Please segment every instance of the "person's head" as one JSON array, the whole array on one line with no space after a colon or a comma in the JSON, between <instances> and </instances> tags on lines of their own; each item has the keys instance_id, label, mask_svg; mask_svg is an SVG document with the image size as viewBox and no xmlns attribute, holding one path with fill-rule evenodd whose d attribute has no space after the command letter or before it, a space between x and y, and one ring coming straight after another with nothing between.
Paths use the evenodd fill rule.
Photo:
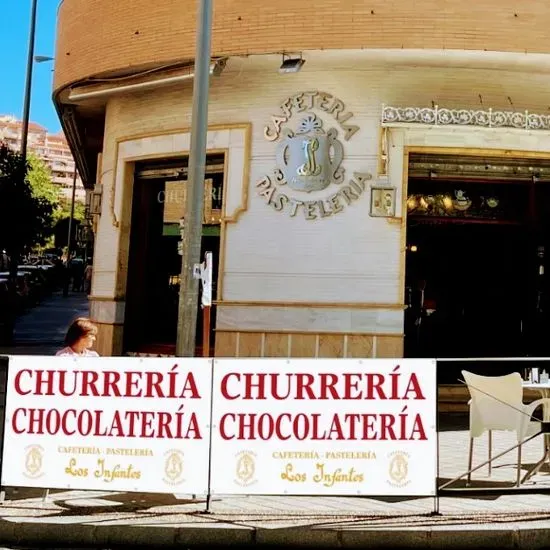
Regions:
<instances>
[{"instance_id":1,"label":"person's head","mask_svg":"<svg viewBox=\"0 0 550 550\"><path fill-rule=\"evenodd\" d=\"M83 317L79 317L72 322L67 331L65 338L64 345L70 347L77 352L82 352L86 349L92 348L96 338L97 332L97 327L90 319Z\"/></svg>"}]
</instances>

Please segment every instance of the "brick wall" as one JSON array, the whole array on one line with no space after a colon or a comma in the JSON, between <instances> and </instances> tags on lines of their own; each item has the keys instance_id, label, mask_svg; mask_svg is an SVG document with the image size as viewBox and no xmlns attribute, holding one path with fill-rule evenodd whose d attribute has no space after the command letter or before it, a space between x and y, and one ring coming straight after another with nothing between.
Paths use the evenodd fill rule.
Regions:
<instances>
[{"instance_id":1,"label":"brick wall","mask_svg":"<svg viewBox=\"0 0 550 550\"><path fill-rule=\"evenodd\" d=\"M550 48L547 38L550 19L550 4L542 1L521 3L514 0L480 0L474 3L457 0L394 0L390 2L383 0L279 0L273 3L262 0L216 0L213 27L213 55L226 55L326 49L355 49L376 48L501 51L505 52L546 53ZM124 1L102 0L63 0L59 10L55 80L56 89L94 74L178 60L193 59L195 39L195 0L140 0Z\"/></svg>"}]
</instances>

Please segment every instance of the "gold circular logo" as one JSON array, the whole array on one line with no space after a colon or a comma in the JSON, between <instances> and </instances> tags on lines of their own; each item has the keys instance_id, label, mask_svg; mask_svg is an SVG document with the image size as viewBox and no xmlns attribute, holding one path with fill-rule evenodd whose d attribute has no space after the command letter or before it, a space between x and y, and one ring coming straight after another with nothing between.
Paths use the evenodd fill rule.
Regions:
<instances>
[{"instance_id":1,"label":"gold circular logo","mask_svg":"<svg viewBox=\"0 0 550 550\"><path fill-rule=\"evenodd\" d=\"M36 445L32 445L34 446L27 447L26 451L25 460L25 475L28 477L35 478L40 476L42 472L43 460L43 447Z\"/></svg>"},{"instance_id":2,"label":"gold circular logo","mask_svg":"<svg viewBox=\"0 0 550 550\"><path fill-rule=\"evenodd\" d=\"M164 472L166 477L165 482L172 484L177 484L183 481L182 477L184 472L183 452L176 450L171 450L164 454L166 455Z\"/></svg>"},{"instance_id":3,"label":"gold circular logo","mask_svg":"<svg viewBox=\"0 0 550 550\"><path fill-rule=\"evenodd\" d=\"M255 461L252 453L247 451L243 451L240 455L237 461L236 468L236 476L240 482L244 485L248 485L253 478L255 473Z\"/></svg>"},{"instance_id":4,"label":"gold circular logo","mask_svg":"<svg viewBox=\"0 0 550 550\"><path fill-rule=\"evenodd\" d=\"M403 483L406 479L408 475L408 459L406 454L401 452L396 452L390 462L389 467L389 476L395 483L399 484Z\"/></svg>"}]
</instances>

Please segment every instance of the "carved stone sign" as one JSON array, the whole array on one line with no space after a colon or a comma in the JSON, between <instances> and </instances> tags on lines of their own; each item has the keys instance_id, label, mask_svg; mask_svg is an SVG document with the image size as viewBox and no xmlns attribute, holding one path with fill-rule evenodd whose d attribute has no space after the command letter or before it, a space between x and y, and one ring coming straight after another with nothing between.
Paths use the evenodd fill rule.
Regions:
<instances>
[{"instance_id":1,"label":"carved stone sign","mask_svg":"<svg viewBox=\"0 0 550 550\"><path fill-rule=\"evenodd\" d=\"M269 141L280 140L276 152L277 165L272 174L264 176L256 185L258 194L277 212L286 212L294 218L299 212L308 220L328 217L343 211L346 207L359 199L366 189L366 181L372 178L370 174L356 172L346 181L345 170L342 165L344 157L344 145L338 136L341 132L344 142L349 141L360 128L350 122L354 114L346 111L343 102L327 93L317 92L303 92L287 98L281 106L281 114L271 116L271 121L264 129L264 137ZM324 119L328 115L337 126L326 129ZM293 129L285 126L295 115L300 117ZM329 189L332 184L337 185L338 189ZM300 197L300 193L308 193L307 197Z\"/></svg>"}]
</instances>

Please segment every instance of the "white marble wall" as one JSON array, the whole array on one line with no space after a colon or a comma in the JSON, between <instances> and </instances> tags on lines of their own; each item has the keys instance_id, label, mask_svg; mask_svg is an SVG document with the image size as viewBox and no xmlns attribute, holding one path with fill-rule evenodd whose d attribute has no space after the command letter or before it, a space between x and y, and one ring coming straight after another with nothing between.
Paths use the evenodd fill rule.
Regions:
<instances>
[{"instance_id":1,"label":"white marble wall","mask_svg":"<svg viewBox=\"0 0 550 550\"><path fill-rule=\"evenodd\" d=\"M403 313L401 309L374 308L364 309L358 308L318 307L310 306L298 307L254 306L250 307L240 306L223 306L219 305L217 316L217 329L222 330L231 330L277 332L311 332L315 333L336 332L364 334L375 333L400 335L403 331Z\"/></svg>"},{"instance_id":2,"label":"white marble wall","mask_svg":"<svg viewBox=\"0 0 550 550\"><path fill-rule=\"evenodd\" d=\"M355 170L372 173L376 179L381 104L472 108L483 101L483 108L509 108L512 99L515 110L545 111L549 76L491 69L429 66L372 65L351 52L347 64L322 52L310 53L301 73L283 76L276 72L280 57L270 56L231 61L221 77L212 79L209 119L211 125L252 124L251 156L247 165L242 132L226 133L222 130L209 132L209 148L225 147L236 152L230 160L225 212L230 217L242 204L242 174L248 170L246 211L226 228L222 300L234 302L269 301L278 307L250 308L239 305L219 309L218 327L274 330L283 328L390 333L402 331L402 309L380 309L376 304L401 304L403 289L403 224L369 216L370 195L368 191L341 213L324 219L309 220L274 211L257 192L256 183L274 169L277 143L264 140L264 128L286 97L304 91L321 90L339 98L354 115L352 122L361 128L345 146L345 164L348 176ZM132 159L158 156L164 152L183 153L188 150L192 89L189 83L178 89L166 89L112 99L107 109L103 165L103 210L97 235L93 295L103 297L113 296L121 260L118 251L123 177ZM547 133L512 130L457 128L433 128L420 126L411 128L392 128L390 135L390 181L397 189L397 216L401 215L404 147L417 145L491 148L539 151L550 150L550 139ZM365 310L336 309L284 308L285 302L365 304ZM331 119L322 115L327 127Z\"/></svg>"}]
</instances>

